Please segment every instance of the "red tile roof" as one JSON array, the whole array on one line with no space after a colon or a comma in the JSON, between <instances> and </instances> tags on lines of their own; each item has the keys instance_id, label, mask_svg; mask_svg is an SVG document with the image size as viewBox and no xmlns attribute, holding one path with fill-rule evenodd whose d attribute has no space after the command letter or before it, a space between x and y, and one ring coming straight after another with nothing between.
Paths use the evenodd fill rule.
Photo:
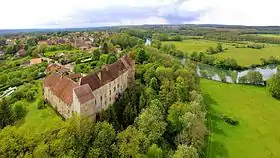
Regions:
<instances>
[{"instance_id":1,"label":"red tile roof","mask_svg":"<svg viewBox=\"0 0 280 158\"><path fill-rule=\"evenodd\" d=\"M47 68L47 72L48 70L50 72L59 70L61 67L55 63L50 64Z\"/></svg>"},{"instance_id":2,"label":"red tile roof","mask_svg":"<svg viewBox=\"0 0 280 158\"><path fill-rule=\"evenodd\" d=\"M30 64L33 65L42 63L42 59L40 58L35 58L30 60Z\"/></svg>"},{"instance_id":3,"label":"red tile roof","mask_svg":"<svg viewBox=\"0 0 280 158\"><path fill-rule=\"evenodd\" d=\"M125 60L128 64L131 68L132 67L134 63L133 62L133 61L130 57L126 55L126 56L123 57L124 60L125 58Z\"/></svg>"},{"instance_id":4,"label":"red tile roof","mask_svg":"<svg viewBox=\"0 0 280 158\"><path fill-rule=\"evenodd\" d=\"M45 78L44 82L44 86L47 87L51 88L50 89L53 93L55 95L64 102L69 105L70 104L72 104L73 100L73 89L79 86L79 85L70 79L59 74L55 72L52 73L52 74Z\"/></svg>"},{"instance_id":5,"label":"red tile roof","mask_svg":"<svg viewBox=\"0 0 280 158\"><path fill-rule=\"evenodd\" d=\"M81 78L83 76L79 73L75 73L77 74L71 74L67 76L68 78L72 79Z\"/></svg>"},{"instance_id":6,"label":"red tile roof","mask_svg":"<svg viewBox=\"0 0 280 158\"><path fill-rule=\"evenodd\" d=\"M98 71L93 73L93 74L81 78L81 85L88 84L92 90L93 91L110 82L114 80L122 74L128 69L125 65L121 59L110 65L105 66L105 67ZM129 57L124 59L126 60L124 61L128 61L129 66L132 65L133 61ZM101 76L101 80L98 76L99 73Z\"/></svg>"},{"instance_id":7,"label":"red tile roof","mask_svg":"<svg viewBox=\"0 0 280 158\"><path fill-rule=\"evenodd\" d=\"M80 103L83 104L93 99L94 99L94 97L90 88L88 84L86 84L81 86L80 86L74 89L74 91L76 95L77 96Z\"/></svg>"},{"instance_id":8,"label":"red tile roof","mask_svg":"<svg viewBox=\"0 0 280 158\"><path fill-rule=\"evenodd\" d=\"M17 52L18 56L22 56L21 57L28 55L27 54L26 50L22 49L21 49Z\"/></svg>"}]
</instances>

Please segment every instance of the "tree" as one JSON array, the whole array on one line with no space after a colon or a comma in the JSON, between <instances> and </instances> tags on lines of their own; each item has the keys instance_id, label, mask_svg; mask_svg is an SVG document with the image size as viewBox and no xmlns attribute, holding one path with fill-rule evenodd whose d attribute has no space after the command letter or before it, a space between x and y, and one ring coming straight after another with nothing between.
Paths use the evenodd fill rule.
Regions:
<instances>
[{"instance_id":1,"label":"tree","mask_svg":"<svg viewBox=\"0 0 280 158\"><path fill-rule=\"evenodd\" d=\"M25 106L23 102L19 101L20 102L16 102L14 105L13 113L14 115L14 120L18 120L22 118L26 113L27 112Z\"/></svg>"},{"instance_id":2,"label":"tree","mask_svg":"<svg viewBox=\"0 0 280 158\"><path fill-rule=\"evenodd\" d=\"M239 77L238 82L239 83L248 83L248 81L246 77L246 75L244 76Z\"/></svg>"},{"instance_id":3,"label":"tree","mask_svg":"<svg viewBox=\"0 0 280 158\"><path fill-rule=\"evenodd\" d=\"M263 78L261 73L257 71L249 71L246 76L248 82L252 84L262 84L263 82Z\"/></svg>"},{"instance_id":4,"label":"tree","mask_svg":"<svg viewBox=\"0 0 280 158\"><path fill-rule=\"evenodd\" d=\"M96 49L92 51L92 60L94 61L98 61L100 58L101 52L100 54L100 49Z\"/></svg>"},{"instance_id":5,"label":"tree","mask_svg":"<svg viewBox=\"0 0 280 158\"><path fill-rule=\"evenodd\" d=\"M107 42L104 42L101 47L101 53L104 54L108 54L109 52L109 47Z\"/></svg>"},{"instance_id":6,"label":"tree","mask_svg":"<svg viewBox=\"0 0 280 158\"><path fill-rule=\"evenodd\" d=\"M1 101L0 99L0 128L4 128L4 127L13 123L12 116L13 116L11 108L8 102L4 97Z\"/></svg>"},{"instance_id":7,"label":"tree","mask_svg":"<svg viewBox=\"0 0 280 158\"><path fill-rule=\"evenodd\" d=\"M108 60L109 55L107 54L102 54L100 57L99 61L104 64L106 64Z\"/></svg>"},{"instance_id":8,"label":"tree","mask_svg":"<svg viewBox=\"0 0 280 158\"><path fill-rule=\"evenodd\" d=\"M207 53L212 54L216 53L215 52L213 48L213 47L210 46L209 48L208 46Z\"/></svg>"},{"instance_id":9,"label":"tree","mask_svg":"<svg viewBox=\"0 0 280 158\"><path fill-rule=\"evenodd\" d=\"M115 54L111 53L110 53L107 60L107 64L111 64L117 61L117 58Z\"/></svg>"},{"instance_id":10,"label":"tree","mask_svg":"<svg viewBox=\"0 0 280 158\"><path fill-rule=\"evenodd\" d=\"M145 50L143 49L138 49L136 53L136 59L135 57L136 63L142 64L143 62L148 60L149 58L149 57Z\"/></svg>"},{"instance_id":11,"label":"tree","mask_svg":"<svg viewBox=\"0 0 280 158\"><path fill-rule=\"evenodd\" d=\"M15 54L16 52L14 48L14 46L7 46L6 50L6 54Z\"/></svg>"},{"instance_id":12,"label":"tree","mask_svg":"<svg viewBox=\"0 0 280 158\"><path fill-rule=\"evenodd\" d=\"M128 126L127 129L121 132L117 135L117 144L119 148L119 152L122 158L123 157L130 157L135 158L141 153L143 153L142 144L145 138L145 136L143 132L138 131L135 127L131 126Z\"/></svg>"},{"instance_id":13,"label":"tree","mask_svg":"<svg viewBox=\"0 0 280 158\"><path fill-rule=\"evenodd\" d=\"M199 158L199 153L198 155L197 149L193 148L195 147L184 145L180 145L173 156L173 158Z\"/></svg>"},{"instance_id":14,"label":"tree","mask_svg":"<svg viewBox=\"0 0 280 158\"><path fill-rule=\"evenodd\" d=\"M199 59L200 61L199 56L197 52L193 52L192 54L191 52L190 59L193 61L199 61Z\"/></svg>"},{"instance_id":15,"label":"tree","mask_svg":"<svg viewBox=\"0 0 280 158\"><path fill-rule=\"evenodd\" d=\"M158 101L152 101L150 105L145 109L144 109L136 120L136 124L140 132L143 132L145 136L145 140L144 147L146 149L153 143L157 141L164 133L167 125L165 121L164 120L163 109L160 108Z\"/></svg>"},{"instance_id":16,"label":"tree","mask_svg":"<svg viewBox=\"0 0 280 158\"><path fill-rule=\"evenodd\" d=\"M226 73L225 72L221 70L221 71L218 72L218 74L220 78L221 82L226 82Z\"/></svg>"},{"instance_id":17,"label":"tree","mask_svg":"<svg viewBox=\"0 0 280 158\"><path fill-rule=\"evenodd\" d=\"M156 77L153 77L150 82L150 84L149 84L152 89L156 91L154 92L158 92L160 88L157 80Z\"/></svg>"},{"instance_id":18,"label":"tree","mask_svg":"<svg viewBox=\"0 0 280 158\"><path fill-rule=\"evenodd\" d=\"M151 79L156 76L156 71L153 65L152 67L148 68L144 74L143 76L144 78L145 83L148 84L149 84Z\"/></svg>"},{"instance_id":19,"label":"tree","mask_svg":"<svg viewBox=\"0 0 280 158\"><path fill-rule=\"evenodd\" d=\"M155 144L153 144L149 149L146 155L147 155L148 158L163 158L164 156L162 149L160 148Z\"/></svg>"},{"instance_id":20,"label":"tree","mask_svg":"<svg viewBox=\"0 0 280 158\"><path fill-rule=\"evenodd\" d=\"M275 98L276 98L280 99L280 74L278 71L276 74L271 77L268 81L267 85L269 93Z\"/></svg>"},{"instance_id":21,"label":"tree","mask_svg":"<svg viewBox=\"0 0 280 158\"><path fill-rule=\"evenodd\" d=\"M222 45L219 43L218 43L215 49L215 52L218 53L219 53L223 51Z\"/></svg>"},{"instance_id":22,"label":"tree","mask_svg":"<svg viewBox=\"0 0 280 158\"><path fill-rule=\"evenodd\" d=\"M163 81L165 79L169 79L170 81L173 77L173 69L171 68L161 66L157 68L155 74L156 72L156 77L161 81Z\"/></svg>"},{"instance_id":23,"label":"tree","mask_svg":"<svg viewBox=\"0 0 280 158\"><path fill-rule=\"evenodd\" d=\"M111 146L113 143L115 139L116 133L112 125L107 122L98 122L95 127L94 132L94 139L93 148L99 150L99 156L102 157L111 157L111 150L112 152Z\"/></svg>"},{"instance_id":24,"label":"tree","mask_svg":"<svg viewBox=\"0 0 280 158\"><path fill-rule=\"evenodd\" d=\"M173 85L175 85L173 81L165 80L164 80L160 88L160 90L159 95L161 100L165 107L165 110L169 110L168 109L171 105L177 101L178 97L178 93L176 87Z\"/></svg>"},{"instance_id":25,"label":"tree","mask_svg":"<svg viewBox=\"0 0 280 158\"><path fill-rule=\"evenodd\" d=\"M161 42L158 40L152 40L152 45L151 46L155 48L160 49L161 47Z\"/></svg>"},{"instance_id":26,"label":"tree","mask_svg":"<svg viewBox=\"0 0 280 158\"><path fill-rule=\"evenodd\" d=\"M200 148L204 143L205 136L207 132L207 129L205 125L205 114L203 113L199 114L195 114L191 112L186 112L181 118L180 116L180 121L181 123L183 128L181 132L177 135L176 139L176 143L179 144L190 144L194 146L195 147Z\"/></svg>"},{"instance_id":27,"label":"tree","mask_svg":"<svg viewBox=\"0 0 280 158\"><path fill-rule=\"evenodd\" d=\"M234 84L235 83L237 82L238 72L234 70L234 71L231 72L231 78Z\"/></svg>"},{"instance_id":28,"label":"tree","mask_svg":"<svg viewBox=\"0 0 280 158\"><path fill-rule=\"evenodd\" d=\"M186 102L188 99L188 92L186 82L183 77L180 76L176 78L176 82L175 85L177 89L178 95L179 96L178 100L182 102Z\"/></svg>"},{"instance_id":29,"label":"tree","mask_svg":"<svg viewBox=\"0 0 280 158\"><path fill-rule=\"evenodd\" d=\"M168 121L170 125L170 128L171 132L180 132L183 128L182 124L180 120L180 119L184 114L188 112L188 105L184 103L174 103L168 110L167 122Z\"/></svg>"}]
</instances>

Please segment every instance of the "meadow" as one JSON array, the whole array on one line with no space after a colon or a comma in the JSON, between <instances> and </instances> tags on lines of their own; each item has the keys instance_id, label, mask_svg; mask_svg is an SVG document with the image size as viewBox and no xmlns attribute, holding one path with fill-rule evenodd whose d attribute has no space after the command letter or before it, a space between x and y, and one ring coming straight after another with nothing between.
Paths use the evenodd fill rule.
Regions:
<instances>
[{"instance_id":1,"label":"meadow","mask_svg":"<svg viewBox=\"0 0 280 158\"><path fill-rule=\"evenodd\" d=\"M36 97L36 100L32 102L28 102L25 100L23 100L26 104L27 113L25 117L24 117L16 123L16 127L17 126L20 133L28 134L41 133L46 130L50 129L62 122L62 121L61 117L56 114L55 110L50 107L52 106L47 105L47 107L43 109L38 109L37 106L39 99L43 96L42 85L42 81L36 81L36 87L38 87L38 93Z\"/></svg>"},{"instance_id":2,"label":"meadow","mask_svg":"<svg viewBox=\"0 0 280 158\"><path fill-rule=\"evenodd\" d=\"M280 127L276 125L280 122L280 102L269 95L265 87L261 87L244 85L229 84L212 81L204 79L201 79L201 88L205 98L205 101L209 110L208 119L208 128L210 132L208 139L206 157L221 157L225 158L229 157L238 158L236 157L245 158L265 158L280 157L280 152L279 148L280 144ZM239 121L239 125L235 126L228 124L220 116L225 115Z\"/></svg>"},{"instance_id":3,"label":"meadow","mask_svg":"<svg viewBox=\"0 0 280 158\"><path fill-rule=\"evenodd\" d=\"M280 38L280 34L256 34L259 36L267 37Z\"/></svg>"},{"instance_id":4,"label":"meadow","mask_svg":"<svg viewBox=\"0 0 280 158\"><path fill-rule=\"evenodd\" d=\"M234 43L222 43L223 48L228 50L224 50L224 52L213 55L222 58L232 58L236 60L239 65L244 66L249 66L253 64L259 64L261 63L260 59L262 58L267 59L271 56L278 57L280 57L280 45L265 44L265 48L261 49L243 48L237 48L232 44ZM169 43L173 44L180 50L187 53L191 53L195 51L198 52L206 52L207 48L211 46L215 48L218 42L214 41L202 40L183 40L185 41L177 42L173 42L175 41L169 42L163 42L165 43Z\"/></svg>"}]
</instances>

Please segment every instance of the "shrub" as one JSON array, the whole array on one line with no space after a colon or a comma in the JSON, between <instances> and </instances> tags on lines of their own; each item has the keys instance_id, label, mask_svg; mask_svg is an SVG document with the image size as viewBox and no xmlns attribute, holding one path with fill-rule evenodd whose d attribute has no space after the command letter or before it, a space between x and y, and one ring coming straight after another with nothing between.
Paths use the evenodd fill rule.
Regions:
<instances>
[{"instance_id":1,"label":"shrub","mask_svg":"<svg viewBox=\"0 0 280 158\"><path fill-rule=\"evenodd\" d=\"M237 126L239 123L239 121L235 120L234 119L229 117L224 114L223 113L222 118L226 123L227 123L233 126Z\"/></svg>"},{"instance_id":2,"label":"shrub","mask_svg":"<svg viewBox=\"0 0 280 158\"><path fill-rule=\"evenodd\" d=\"M42 109L46 108L46 106L43 98L41 98L38 103L37 106L38 109Z\"/></svg>"},{"instance_id":3,"label":"shrub","mask_svg":"<svg viewBox=\"0 0 280 158\"><path fill-rule=\"evenodd\" d=\"M14 120L18 120L22 118L24 115L25 117L25 115L27 111L23 102L19 101L20 102L16 102L14 105L13 112L14 116Z\"/></svg>"},{"instance_id":4,"label":"shrub","mask_svg":"<svg viewBox=\"0 0 280 158\"><path fill-rule=\"evenodd\" d=\"M273 77L269 79L267 85L269 93L274 97L280 99L280 74L278 71L278 73L272 76Z\"/></svg>"}]
</instances>

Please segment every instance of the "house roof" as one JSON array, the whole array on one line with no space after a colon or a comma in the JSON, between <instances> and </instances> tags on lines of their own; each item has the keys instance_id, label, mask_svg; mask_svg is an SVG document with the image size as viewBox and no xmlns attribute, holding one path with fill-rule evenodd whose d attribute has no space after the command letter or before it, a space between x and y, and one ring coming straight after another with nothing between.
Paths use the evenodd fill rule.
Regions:
<instances>
[{"instance_id":1,"label":"house roof","mask_svg":"<svg viewBox=\"0 0 280 158\"><path fill-rule=\"evenodd\" d=\"M93 99L94 99L94 94L93 96L92 91L88 84L84 84L86 85L82 85L74 89L74 93L75 93L80 103L83 104Z\"/></svg>"},{"instance_id":2,"label":"house roof","mask_svg":"<svg viewBox=\"0 0 280 158\"><path fill-rule=\"evenodd\" d=\"M42 63L42 59L40 58L35 58L30 60L30 64L33 65Z\"/></svg>"},{"instance_id":3,"label":"house roof","mask_svg":"<svg viewBox=\"0 0 280 158\"><path fill-rule=\"evenodd\" d=\"M77 74L71 74L67 76L68 78L72 79L81 78L83 76L79 73L75 73Z\"/></svg>"},{"instance_id":4,"label":"house roof","mask_svg":"<svg viewBox=\"0 0 280 158\"><path fill-rule=\"evenodd\" d=\"M66 43L64 39L59 39L55 41L57 42L55 43L64 44Z\"/></svg>"},{"instance_id":5,"label":"house roof","mask_svg":"<svg viewBox=\"0 0 280 158\"><path fill-rule=\"evenodd\" d=\"M88 84L93 91L110 82L114 80L122 74L128 69L123 62L122 59L120 59L114 63L110 65L108 65L103 68L102 69L82 78L81 79L81 85ZM132 64L132 59L128 58L124 60L126 61L130 61L131 59L131 66Z\"/></svg>"},{"instance_id":6,"label":"house roof","mask_svg":"<svg viewBox=\"0 0 280 158\"><path fill-rule=\"evenodd\" d=\"M26 56L27 54L26 50L22 49L20 49L17 53L18 56Z\"/></svg>"},{"instance_id":7,"label":"house roof","mask_svg":"<svg viewBox=\"0 0 280 158\"><path fill-rule=\"evenodd\" d=\"M122 57L127 63L130 67L132 67L134 63L133 62L132 58L130 58L130 57L126 55Z\"/></svg>"},{"instance_id":8,"label":"house roof","mask_svg":"<svg viewBox=\"0 0 280 158\"><path fill-rule=\"evenodd\" d=\"M47 71L56 71L60 69L61 67L55 63L51 63L47 68Z\"/></svg>"},{"instance_id":9,"label":"house roof","mask_svg":"<svg viewBox=\"0 0 280 158\"><path fill-rule=\"evenodd\" d=\"M44 87L49 87L50 89L53 93L56 96L64 102L69 105L70 104L72 104L73 100L73 89L79 86L78 84L70 79L59 74L55 72L52 73L52 74L45 78L44 83Z\"/></svg>"},{"instance_id":10,"label":"house roof","mask_svg":"<svg viewBox=\"0 0 280 158\"><path fill-rule=\"evenodd\" d=\"M43 41L39 41L38 44L45 44L52 45L54 43L50 40L41 40Z\"/></svg>"},{"instance_id":11,"label":"house roof","mask_svg":"<svg viewBox=\"0 0 280 158\"><path fill-rule=\"evenodd\" d=\"M61 73L70 72L70 69L65 67L66 66L62 66L58 71Z\"/></svg>"},{"instance_id":12,"label":"house roof","mask_svg":"<svg viewBox=\"0 0 280 158\"><path fill-rule=\"evenodd\" d=\"M85 42L83 40L77 39L75 41L75 46L81 48L86 48L90 46Z\"/></svg>"}]
</instances>

